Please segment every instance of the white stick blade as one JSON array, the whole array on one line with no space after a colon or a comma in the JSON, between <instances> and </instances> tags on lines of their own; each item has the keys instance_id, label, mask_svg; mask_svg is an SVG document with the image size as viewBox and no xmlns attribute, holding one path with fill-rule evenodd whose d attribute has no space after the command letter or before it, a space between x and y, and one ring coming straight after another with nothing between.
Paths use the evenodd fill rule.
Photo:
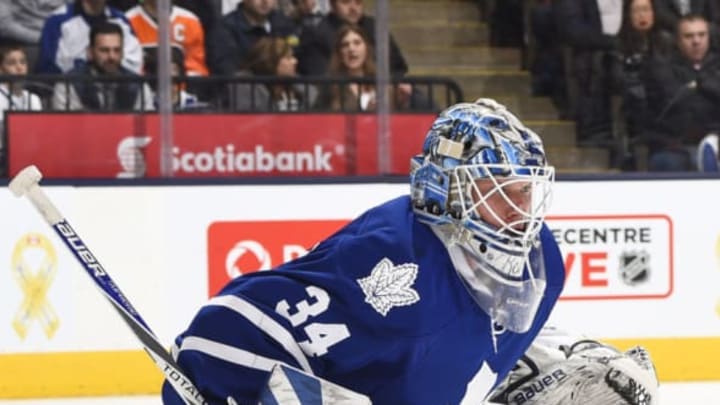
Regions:
<instances>
[{"instance_id":1,"label":"white stick blade","mask_svg":"<svg viewBox=\"0 0 720 405\"><path fill-rule=\"evenodd\" d=\"M38 184L42 178L42 175L39 169L34 165L30 165L21 170L11 181L8 186L11 191L16 197L20 197L24 195L34 186Z\"/></svg>"}]
</instances>

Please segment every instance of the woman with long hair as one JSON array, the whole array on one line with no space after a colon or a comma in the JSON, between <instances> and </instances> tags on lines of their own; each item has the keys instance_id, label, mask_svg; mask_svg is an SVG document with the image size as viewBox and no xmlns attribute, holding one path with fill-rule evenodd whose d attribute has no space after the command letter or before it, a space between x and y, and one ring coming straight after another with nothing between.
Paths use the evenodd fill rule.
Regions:
<instances>
[{"instance_id":1,"label":"woman with long hair","mask_svg":"<svg viewBox=\"0 0 720 405\"><path fill-rule=\"evenodd\" d=\"M312 106L316 96L316 90L313 86L296 84L268 82L264 84L260 83L242 83L235 86L235 109L243 111L299 111L308 109ZM247 62L238 74L240 76L253 76L265 78L292 78L297 77L297 60L294 55L292 47L285 37L263 37L250 50Z\"/></svg>"},{"instance_id":2,"label":"woman with long hair","mask_svg":"<svg viewBox=\"0 0 720 405\"><path fill-rule=\"evenodd\" d=\"M661 31L656 23L653 0L624 0L623 7L623 20L619 34L619 50L623 55L637 59L644 59L648 57L665 56L672 50L674 43L673 36Z\"/></svg>"},{"instance_id":3,"label":"woman with long hair","mask_svg":"<svg viewBox=\"0 0 720 405\"><path fill-rule=\"evenodd\" d=\"M367 35L361 27L354 25L345 25L338 30L328 73L335 78L375 79L376 67L374 59L374 49ZM361 81L351 82L341 85L334 85L330 87L328 107L332 110L339 111L374 111L377 106L377 90L374 83L365 83ZM412 90L410 84L399 84L387 90L392 109L407 108Z\"/></svg>"},{"instance_id":4,"label":"woman with long hair","mask_svg":"<svg viewBox=\"0 0 720 405\"><path fill-rule=\"evenodd\" d=\"M658 28L655 17L653 0L624 0L623 7L623 20L619 36L619 40L617 64L613 70L615 86L622 97L622 103L621 112L625 127L625 132L629 139L637 141L643 135L648 118L647 103L643 73L650 61L659 58L667 57L672 51L674 44L673 38Z\"/></svg>"}]
</instances>

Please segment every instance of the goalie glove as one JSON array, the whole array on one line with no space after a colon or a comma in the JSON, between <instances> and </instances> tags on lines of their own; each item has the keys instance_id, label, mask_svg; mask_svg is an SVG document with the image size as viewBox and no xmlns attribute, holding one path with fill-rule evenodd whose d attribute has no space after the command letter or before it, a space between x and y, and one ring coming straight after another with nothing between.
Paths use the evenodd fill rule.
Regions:
<instances>
[{"instance_id":1,"label":"goalie glove","mask_svg":"<svg viewBox=\"0 0 720 405\"><path fill-rule=\"evenodd\" d=\"M593 340L580 340L570 346L546 347L533 345L507 378L491 396L491 401L509 405L654 405L658 403L658 385L656 373L648 352L639 346L622 353L611 347Z\"/></svg>"}]
</instances>

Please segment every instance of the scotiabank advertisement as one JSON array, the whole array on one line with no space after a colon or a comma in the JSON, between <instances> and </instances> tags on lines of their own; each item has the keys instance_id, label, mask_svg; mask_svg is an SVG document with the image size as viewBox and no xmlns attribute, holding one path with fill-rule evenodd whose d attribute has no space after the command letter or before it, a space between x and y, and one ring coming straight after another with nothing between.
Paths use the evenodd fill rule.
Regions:
<instances>
[{"instance_id":1,"label":"scotiabank advertisement","mask_svg":"<svg viewBox=\"0 0 720 405\"><path fill-rule=\"evenodd\" d=\"M379 175L378 158L377 116L372 115L330 114L177 114L172 119L173 137L172 161L174 177L297 176ZM35 164L43 168L44 176L50 178L120 178L159 177L161 172L161 137L159 131L159 116L154 114L85 114L65 113L31 114L10 112L7 117L9 173L11 177L27 165ZM426 133L435 115L395 114L391 117L389 139L384 141L390 151L390 174L407 174L412 153L420 150Z\"/></svg>"}]
</instances>

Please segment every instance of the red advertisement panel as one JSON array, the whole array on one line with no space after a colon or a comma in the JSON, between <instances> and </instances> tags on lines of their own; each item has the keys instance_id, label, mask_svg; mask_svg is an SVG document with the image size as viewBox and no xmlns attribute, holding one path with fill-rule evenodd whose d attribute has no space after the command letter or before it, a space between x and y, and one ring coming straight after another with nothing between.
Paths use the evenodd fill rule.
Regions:
<instances>
[{"instance_id":1,"label":"red advertisement panel","mask_svg":"<svg viewBox=\"0 0 720 405\"><path fill-rule=\"evenodd\" d=\"M207 232L208 254L208 295L213 296L234 277L261 270L267 270L303 255L317 243L330 235L350 221L347 220L294 220L290 221L237 221L215 222L210 225Z\"/></svg>"},{"instance_id":2,"label":"red advertisement panel","mask_svg":"<svg viewBox=\"0 0 720 405\"><path fill-rule=\"evenodd\" d=\"M372 115L330 114L180 114L173 116L173 168L175 177L219 177L279 175L298 176L378 175L378 160L377 117ZM38 165L46 177L112 178L156 177L160 175L161 138L159 132L159 116L152 114L26 114L10 112L7 117L9 170L11 176L29 164ZM434 119L434 115L396 114L391 117L389 144L392 174L407 174L410 156L420 151L427 130Z\"/></svg>"}]
</instances>

